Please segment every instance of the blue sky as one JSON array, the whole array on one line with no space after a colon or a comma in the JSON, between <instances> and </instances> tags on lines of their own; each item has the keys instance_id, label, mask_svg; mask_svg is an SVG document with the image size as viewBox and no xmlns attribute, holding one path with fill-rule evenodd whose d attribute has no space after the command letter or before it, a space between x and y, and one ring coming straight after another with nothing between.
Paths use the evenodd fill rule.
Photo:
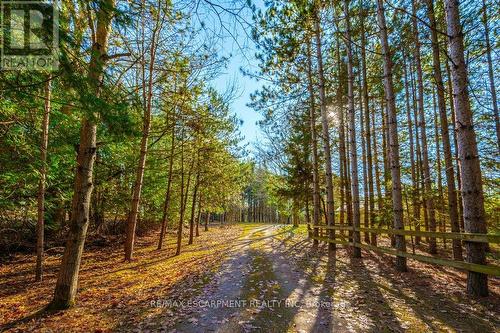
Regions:
<instances>
[{"instance_id":1,"label":"blue sky","mask_svg":"<svg viewBox=\"0 0 500 333\"><path fill-rule=\"evenodd\" d=\"M240 127L241 134L244 136L244 143L249 144L249 150L254 142L261 137L261 133L259 127L256 123L261 117L259 113L246 105L250 102L250 94L252 93L261 87L261 83L256 81L256 80L243 75L240 70L241 67L247 69L254 66L253 62L256 61L253 57L247 56L249 58L250 62L241 54L235 54L231 59L227 69L214 83L215 87L221 92L225 90L233 83L235 83L237 88L237 94L230 107L232 112L236 114L238 118L244 122Z\"/></svg>"},{"instance_id":2,"label":"blue sky","mask_svg":"<svg viewBox=\"0 0 500 333\"><path fill-rule=\"evenodd\" d=\"M254 56L255 52L255 46L252 41L248 39L243 29L239 24L234 26L235 31L234 36L236 36L237 42L229 36L225 38L221 52L225 55L232 55L229 61L227 69L212 83L219 92L224 92L231 84L235 84L237 89L236 97L232 102L230 106L231 111L237 115L243 122L240 128L241 133L244 138L243 144L248 144L248 150L252 150L253 144L263 136L256 122L262 118L259 113L246 105L250 102L250 95L261 87L262 83L242 74L240 68L255 72L257 68L258 63ZM263 7L262 1L253 1L259 8ZM252 17L246 17L245 19L250 22ZM240 50L240 46L245 50Z\"/></svg>"}]
</instances>

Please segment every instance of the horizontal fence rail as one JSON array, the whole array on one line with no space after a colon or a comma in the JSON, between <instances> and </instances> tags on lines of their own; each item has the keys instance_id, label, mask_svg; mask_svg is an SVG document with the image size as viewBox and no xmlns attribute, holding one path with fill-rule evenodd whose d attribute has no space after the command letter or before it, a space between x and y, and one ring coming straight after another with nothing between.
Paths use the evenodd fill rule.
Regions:
<instances>
[{"instance_id":1,"label":"horizontal fence rail","mask_svg":"<svg viewBox=\"0 0 500 333\"><path fill-rule=\"evenodd\" d=\"M494 276L500 276L500 267L493 265L483 265L460 261L438 258L419 254L415 254L401 251L391 248L374 246L374 245L362 243L356 243L344 240L336 239L331 239L327 237L315 237L311 235L310 238L320 241L357 247L359 248L412 259L428 263L451 267L464 270L482 273ZM308 225L309 228L315 228L329 230L338 230L367 232L371 233L392 235L415 236L434 238L457 239L462 241L488 243L496 244L500 243L500 235L496 234L482 234L443 232L434 232L390 229L374 228L366 228L362 227L354 229L352 226L338 225L334 226Z\"/></svg>"}]
</instances>

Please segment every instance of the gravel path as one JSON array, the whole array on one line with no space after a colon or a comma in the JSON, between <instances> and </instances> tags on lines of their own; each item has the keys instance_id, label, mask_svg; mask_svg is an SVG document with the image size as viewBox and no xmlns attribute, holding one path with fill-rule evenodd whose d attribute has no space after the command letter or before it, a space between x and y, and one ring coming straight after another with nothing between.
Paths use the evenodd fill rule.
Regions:
<instances>
[{"instance_id":1,"label":"gravel path","mask_svg":"<svg viewBox=\"0 0 500 333\"><path fill-rule=\"evenodd\" d=\"M328 295L328 290L324 288L325 283L316 283L310 280L304 271L287 257L288 248L283 239L283 231L277 226L260 226L253 229L249 234L236 244L235 249L212 280L192 302L193 311L189 318L178 324L173 332L219 332L223 333L250 332L348 332L347 325L343 320L332 316L332 301Z\"/></svg>"}]
</instances>

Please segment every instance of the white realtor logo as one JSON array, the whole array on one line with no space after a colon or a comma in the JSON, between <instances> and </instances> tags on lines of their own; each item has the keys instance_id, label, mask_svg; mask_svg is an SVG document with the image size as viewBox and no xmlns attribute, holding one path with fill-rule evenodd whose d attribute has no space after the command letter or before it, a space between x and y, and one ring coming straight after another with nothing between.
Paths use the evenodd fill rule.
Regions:
<instances>
[{"instance_id":1,"label":"white realtor logo","mask_svg":"<svg viewBox=\"0 0 500 333\"><path fill-rule=\"evenodd\" d=\"M10 47L13 49L25 49L25 17L26 11L17 9L11 10L11 21L10 25L11 33ZM48 47L36 33L37 30L42 28L44 17L42 13L38 10L29 10L29 49L48 49Z\"/></svg>"},{"instance_id":2,"label":"white realtor logo","mask_svg":"<svg viewBox=\"0 0 500 333\"><path fill-rule=\"evenodd\" d=\"M6 0L2 0L1 7L2 45L0 57L0 68L3 70L43 70L52 71L57 69L59 64L58 59L59 30L58 21L58 4L57 0L51 1L16 0L12 1Z\"/></svg>"}]
</instances>

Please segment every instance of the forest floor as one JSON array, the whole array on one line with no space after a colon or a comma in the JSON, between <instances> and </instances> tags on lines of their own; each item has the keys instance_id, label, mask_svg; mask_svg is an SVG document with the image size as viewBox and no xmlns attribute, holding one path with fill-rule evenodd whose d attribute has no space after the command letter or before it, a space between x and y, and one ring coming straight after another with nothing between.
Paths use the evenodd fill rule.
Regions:
<instances>
[{"instance_id":1,"label":"forest floor","mask_svg":"<svg viewBox=\"0 0 500 333\"><path fill-rule=\"evenodd\" d=\"M184 247L181 255L174 258L174 244L171 240L165 250L157 251L154 236L138 238L136 260L130 263L123 262L121 247L92 248L85 252L82 268L77 306L64 312L32 314L49 302L54 285L59 258L51 257L47 262L45 282L34 284L32 274L33 256L21 256L8 265L0 266L0 323L7 331L97 332L120 331L143 332L333 332L425 332L430 331L457 332L494 332L500 330L500 279L490 278L491 296L481 299L469 299L465 293L465 273L453 269L409 261L410 272L400 274L393 269L393 257L363 251L363 259L351 259L347 249L338 249L334 255L329 255L324 244L313 252L304 227L245 224L211 228L210 232L202 232L194 245Z\"/></svg>"}]
</instances>

